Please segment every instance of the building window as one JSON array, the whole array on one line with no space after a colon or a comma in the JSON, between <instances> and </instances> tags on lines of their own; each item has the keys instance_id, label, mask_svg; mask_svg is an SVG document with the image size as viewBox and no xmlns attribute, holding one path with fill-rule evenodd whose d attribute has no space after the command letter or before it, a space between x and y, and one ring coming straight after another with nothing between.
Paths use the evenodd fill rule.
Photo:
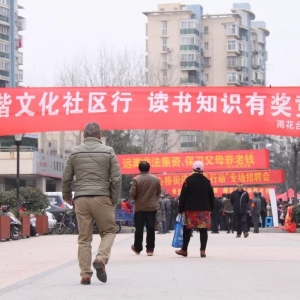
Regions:
<instances>
[{"instance_id":1,"label":"building window","mask_svg":"<svg viewBox=\"0 0 300 300\"><path fill-rule=\"evenodd\" d=\"M145 33L147 37L148 35L148 23L146 23L145 26Z\"/></svg>"},{"instance_id":2,"label":"building window","mask_svg":"<svg viewBox=\"0 0 300 300\"><path fill-rule=\"evenodd\" d=\"M148 40L146 40L145 43L146 52L148 52Z\"/></svg>"},{"instance_id":3,"label":"building window","mask_svg":"<svg viewBox=\"0 0 300 300\"><path fill-rule=\"evenodd\" d=\"M168 65L167 60L167 54L162 54L162 56L163 68L167 68Z\"/></svg>"},{"instance_id":4,"label":"building window","mask_svg":"<svg viewBox=\"0 0 300 300\"><path fill-rule=\"evenodd\" d=\"M206 73L204 75L204 81L207 83L209 80L209 75L210 74Z\"/></svg>"},{"instance_id":5,"label":"building window","mask_svg":"<svg viewBox=\"0 0 300 300\"><path fill-rule=\"evenodd\" d=\"M181 56L181 61L199 61L200 59L200 58L199 54L191 53L182 53Z\"/></svg>"},{"instance_id":6,"label":"building window","mask_svg":"<svg viewBox=\"0 0 300 300\"><path fill-rule=\"evenodd\" d=\"M148 68L148 56L146 54L145 59L145 67Z\"/></svg>"},{"instance_id":7,"label":"building window","mask_svg":"<svg viewBox=\"0 0 300 300\"><path fill-rule=\"evenodd\" d=\"M164 21L162 23L162 35L167 35L167 23L168 22Z\"/></svg>"},{"instance_id":8,"label":"building window","mask_svg":"<svg viewBox=\"0 0 300 300\"><path fill-rule=\"evenodd\" d=\"M237 57L227 57L227 66L230 67L236 67L237 65Z\"/></svg>"},{"instance_id":9,"label":"building window","mask_svg":"<svg viewBox=\"0 0 300 300\"><path fill-rule=\"evenodd\" d=\"M9 63L5 61L0 60L0 69L3 70L8 71L9 69Z\"/></svg>"},{"instance_id":10,"label":"building window","mask_svg":"<svg viewBox=\"0 0 300 300\"><path fill-rule=\"evenodd\" d=\"M164 10L164 8L160 8L160 11L163 12Z\"/></svg>"},{"instance_id":11,"label":"building window","mask_svg":"<svg viewBox=\"0 0 300 300\"><path fill-rule=\"evenodd\" d=\"M6 26L0 25L0 33L2 33L8 35L9 31L9 28Z\"/></svg>"},{"instance_id":12,"label":"building window","mask_svg":"<svg viewBox=\"0 0 300 300\"><path fill-rule=\"evenodd\" d=\"M237 73L235 72L228 72L227 75L227 83L236 83L238 78L237 75Z\"/></svg>"},{"instance_id":13,"label":"building window","mask_svg":"<svg viewBox=\"0 0 300 300\"><path fill-rule=\"evenodd\" d=\"M8 16L8 9L6 8L0 7L0 15L7 16Z\"/></svg>"},{"instance_id":14,"label":"building window","mask_svg":"<svg viewBox=\"0 0 300 300\"><path fill-rule=\"evenodd\" d=\"M241 58L241 66L244 67L248 67L248 59L244 58Z\"/></svg>"},{"instance_id":15,"label":"building window","mask_svg":"<svg viewBox=\"0 0 300 300\"><path fill-rule=\"evenodd\" d=\"M264 43L264 34L263 30L259 29L258 30L258 42L260 43Z\"/></svg>"},{"instance_id":16,"label":"building window","mask_svg":"<svg viewBox=\"0 0 300 300\"><path fill-rule=\"evenodd\" d=\"M240 43L240 47L239 45L241 51L247 52L248 50L248 45L245 43Z\"/></svg>"},{"instance_id":17,"label":"building window","mask_svg":"<svg viewBox=\"0 0 300 300\"><path fill-rule=\"evenodd\" d=\"M168 48L167 43L167 38L162 38L162 47L163 51L167 51Z\"/></svg>"},{"instance_id":18,"label":"building window","mask_svg":"<svg viewBox=\"0 0 300 300\"><path fill-rule=\"evenodd\" d=\"M209 50L209 43L207 42L204 43L204 48L205 50Z\"/></svg>"},{"instance_id":19,"label":"building window","mask_svg":"<svg viewBox=\"0 0 300 300\"><path fill-rule=\"evenodd\" d=\"M180 29L197 29L199 32L200 28L200 25L198 21L196 20L181 20L180 25Z\"/></svg>"},{"instance_id":20,"label":"building window","mask_svg":"<svg viewBox=\"0 0 300 300\"><path fill-rule=\"evenodd\" d=\"M209 57L204 57L204 66L209 67L211 64L211 58Z\"/></svg>"},{"instance_id":21,"label":"building window","mask_svg":"<svg viewBox=\"0 0 300 300\"><path fill-rule=\"evenodd\" d=\"M227 35L239 35L239 29L237 25L235 24L229 24L226 26L227 30Z\"/></svg>"},{"instance_id":22,"label":"building window","mask_svg":"<svg viewBox=\"0 0 300 300\"><path fill-rule=\"evenodd\" d=\"M241 25L245 27L248 27L248 13L244 11L239 11L239 15L240 14L242 18L241 19Z\"/></svg>"},{"instance_id":23,"label":"building window","mask_svg":"<svg viewBox=\"0 0 300 300\"><path fill-rule=\"evenodd\" d=\"M259 66L263 66L263 59L264 58L260 57L258 59Z\"/></svg>"},{"instance_id":24,"label":"building window","mask_svg":"<svg viewBox=\"0 0 300 300\"><path fill-rule=\"evenodd\" d=\"M208 26L204 26L204 34L209 34L209 27Z\"/></svg>"},{"instance_id":25,"label":"building window","mask_svg":"<svg viewBox=\"0 0 300 300\"><path fill-rule=\"evenodd\" d=\"M200 42L199 38L193 37L181 37L181 45L195 45L199 46Z\"/></svg>"},{"instance_id":26,"label":"building window","mask_svg":"<svg viewBox=\"0 0 300 300\"><path fill-rule=\"evenodd\" d=\"M2 52L9 53L9 45L2 43L0 43L0 51Z\"/></svg>"},{"instance_id":27,"label":"building window","mask_svg":"<svg viewBox=\"0 0 300 300\"><path fill-rule=\"evenodd\" d=\"M196 142L196 135L181 135L181 143L194 142Z\"/></svg>"},{"instance_id":28,"label":"building window","mask_svg":"<svg viewBox=\"0 0 300 300\"><path fill-rule=\"evenodd\" d=\"M238 48L238 42L235 40L229 40L231 41L227 41L227 51L236 51L240 50Z\"/></svg>"}]
</instances>

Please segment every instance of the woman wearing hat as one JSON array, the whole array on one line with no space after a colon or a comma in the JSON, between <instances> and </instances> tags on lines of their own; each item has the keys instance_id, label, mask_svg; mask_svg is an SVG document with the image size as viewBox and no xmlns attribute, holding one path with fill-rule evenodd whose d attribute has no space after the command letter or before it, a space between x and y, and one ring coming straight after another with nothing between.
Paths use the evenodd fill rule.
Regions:
<instances>
[{"instance_id":1,"label":"woman wearing hat","mask_svg":"<svg viewBox=\"0 0 300 300\"><path fill-rule=\"evenodd\" d=\"M208 237L207 229L211 227L211 221L210 214L214 206L214 193L213 188L209 180L203 175L204 165L201 161L195 161L193 165L193 174L185 179L181 192L179 202L179 214L183 215L184 222L183 239L183 246L180 250L176 250L176 254L186 257L188 256L187 250L190 239L192 229L195 228L199 229L200 233L200 242L201 246L200 251L200 255L202 258L206 257L206 253L205 253Z\"/></svg>"}]
</instances>

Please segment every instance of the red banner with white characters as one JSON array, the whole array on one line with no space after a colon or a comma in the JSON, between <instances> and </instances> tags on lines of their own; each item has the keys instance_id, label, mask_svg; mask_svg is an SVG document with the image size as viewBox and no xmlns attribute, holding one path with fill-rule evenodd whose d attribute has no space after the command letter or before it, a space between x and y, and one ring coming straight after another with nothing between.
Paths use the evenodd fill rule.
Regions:
<instances>
[{"instance_id":1,"label":"red banner with white characters","mask_svg":"<svg viewBox=\"0 0 300 300\"><path fill-rule=\"evenodd\" d=\"M52 88L47 87L43 88L9 88L1 89L0 98L0 135L53 131L82 130L85 124L92 121L99 122L102 128L107 130L132 129L156 129L205 130L295 136L300 136L300 87L294 87L162 87L72 87Z\"/></svg>"},{"instance_id":2,"label":"red banner with white characters","mask_svg":"<svg viewBox=\"0 0 300 300\"><path fill-rule=\"evenodd\" d=\"M244 187L244 191L245 190L249 193L250 197L252 197L254 192L261 192L264 197L269 198L269 188L277 190L275 186L269 186L267 187ZM215 196L219 197L223 195L223 194L227 194L231 193L236 190L236 187L214 187L214 192ZM165 191L166 193L170 193L171 195L176 197L176 196L180 195L181 191L181 188L166 188Z\"/></svg>"},{"instance_id":3,"label":"red banner with white characters","mask_svg":"<svg viewBox=\"0 0 300 300\"><path fill-rule=\"evenodd\" d=\"M223 151L207 152L185 153L174 153L152 154L117 155L117 157L123 174L135 174L139 173L138 168L140 161L148 161L151 166L151 173L159 173L172 172L179 173L192 171L192 166L195 160L199 160L203 162L205 167L205 171L220 171L256 169L269 169L270 166L269 161L269 150L265 149L260 150L245 150Z\"/></svg>"},{"instance_id":4,"label":"red banner with white characters","mask_svg":"<svg viewBox=\"0 0 300 300\"><path fill-rule=\"evenodd\" d=\"M284 170L250 170L252 171L213 172L205 172L204 174L211 182L212 186L236 186L238 182L242 182L245 185L258 185L279 184L284 182ZM156 175L160 180L163 188L181 188L183 183L187 177L191 175L191 173L187 174L164 174Z\"/></svg>"}]
</instances>

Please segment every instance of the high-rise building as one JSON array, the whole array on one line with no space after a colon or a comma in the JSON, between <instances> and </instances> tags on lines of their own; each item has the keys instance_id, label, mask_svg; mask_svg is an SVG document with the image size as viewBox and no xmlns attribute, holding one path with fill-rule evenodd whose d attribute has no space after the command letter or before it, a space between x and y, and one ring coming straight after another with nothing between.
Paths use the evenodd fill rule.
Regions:
<instances>
[{"instance_id":1,"label":"high-rise building","mask_svg":"<svg viewBox=\"0 0 300 300\"><path fill-rule=\"evenodd\" d=\"M179 3L159 4L157 11L143 12L147 16L146 31L146 74L148 85L155 86L254 86L266 86L266 64L267 58L266 39L269 34L265 22L254 22L256 16L251 10L250 3L234 3L230 13L212 15L203 13L203 7L199 5L184 5ZM178 142L171 151L188 151L199 150L199 132L187 132L169 131L175 141L174 135L180 135ZM250 135L242 139L251 140Z\"/></svg>"},{"instance_id":2,"label":"high-rise building","mask_svg":"<svg viewBox=\"0 0 300 300\"><path fill-rule=\"evenodd\" d=\"M23 72L22 68L23 62L23 54L21 50L23 43L22 38L21 31L25 30L26 24L26 19L19 15L19 10L24 8L17 4L17 0L0 0L0 87L9 87L11 81L14 82L14 86L19 86L23 80ZM14 32L11 36L10 29L12 24L11 11L10 12L12 6L14 10L13 18L14 20ZM12 72L11 62L14 62L15 66L14 70ZM11 37L13 36L14 38L13 43ZM13 81L12 76L15 76L14 81ZM11 59L14 54L14 60Z\"/></svg>"},{"instance_id":3,"label":"high-rise building","mask_svg":"<svg viewBox=\"0 0 300 300\"><path fill-rule=\"evenodd\" d=\"M266 38L269 34L265 22L254 22L255 16L248 3L234 4L231 13L210 15L204 15L202 5L184 5L176 3L172 4L160 4L157 11L143 13L147 16L146 31L146 64L148 85L185 85L199 86L203 85L214 86L237 85L266 85L266 63L267 59Z\"/></svg>"}]
</instances>

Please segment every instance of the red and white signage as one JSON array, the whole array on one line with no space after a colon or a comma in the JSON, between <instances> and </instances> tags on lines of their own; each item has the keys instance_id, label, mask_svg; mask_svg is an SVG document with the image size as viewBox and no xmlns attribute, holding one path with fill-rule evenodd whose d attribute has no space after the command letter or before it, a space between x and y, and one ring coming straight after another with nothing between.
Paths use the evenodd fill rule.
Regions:
<instances>
[{"instance_id":1,"label":"red and white signage","mask_svg":"<svg viewBox=\"0 0 300 300\"><path fill-rule=\"evenodd\" d=\"M295 136L300 136L300 87L294 87L162 87L67 87L59 88L26 88L2 89L0 95L0 135L37 132L73 130L82 130L85 124L92 121L99 122L102 128L108 130L131 129L156 129L205 130Z\"/></svg>"}]
</instances>

